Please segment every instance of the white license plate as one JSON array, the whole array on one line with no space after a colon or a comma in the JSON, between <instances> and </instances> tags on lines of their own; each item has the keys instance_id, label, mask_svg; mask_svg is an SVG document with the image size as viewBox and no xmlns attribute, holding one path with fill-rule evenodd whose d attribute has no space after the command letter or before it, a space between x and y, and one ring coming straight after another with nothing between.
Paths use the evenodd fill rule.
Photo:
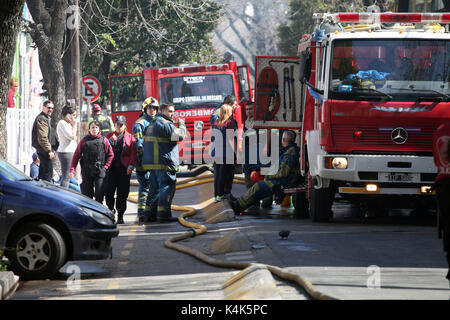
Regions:
<instances>
[{"instance_id":1,"label":"white license plate","mask_svg":"<svg viewBox=\"0 0 450 320\"><path fill-rule=\"evenodd\" d=\"M204 142L195 142L193 143L192 144L192 148L202 148L206 145L205 144Z\"/></svg>"},{"instance_id":2,"label":"white license plate","mask_svg":"<svg viewBox=\"0 0 450 320\"><path fill-rule=\"evenodd\" d=\"M387 173L386 176L387 181L392 182L409 182L413 180L413 176L407 173Z\"/></svg>"}]
</instances>

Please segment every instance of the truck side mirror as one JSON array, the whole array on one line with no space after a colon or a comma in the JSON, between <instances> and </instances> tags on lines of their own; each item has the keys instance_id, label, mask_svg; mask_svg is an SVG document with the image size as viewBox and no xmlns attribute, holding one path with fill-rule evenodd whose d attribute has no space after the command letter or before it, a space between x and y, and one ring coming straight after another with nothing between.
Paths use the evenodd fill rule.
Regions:
<instances>
[{"instance_id":1,"label":"truck side mirror","mask_svg":"<svg viewBox=\"0 0 450 320\"><path fill-rule=\"evenodd\" d=\"M244 100L251 101L250 84L249 74L248 67L247 65L243 66L238 66L238 75L239 89L239 93L241 97L241 101L242 99Z\"/></svg>"},{"instance_id":2,"label":"truck side mirror","mask_svg":"<svg viewBox=\"0 0 450 320\"><path fill-rule=\"evenodd\" d=\"M309 81L311 73L312 63L312 56L311 52L307 49L308 50L305 50L300 53L299 75L299 79L303 84L305 81Z\"/></svg>"}]
</instances>

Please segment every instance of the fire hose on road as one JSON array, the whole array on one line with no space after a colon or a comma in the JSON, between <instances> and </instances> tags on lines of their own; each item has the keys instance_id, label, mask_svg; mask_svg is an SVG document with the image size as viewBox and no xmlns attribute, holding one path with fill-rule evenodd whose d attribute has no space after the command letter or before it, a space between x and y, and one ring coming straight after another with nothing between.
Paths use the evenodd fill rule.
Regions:
<instances>
[{"instance_id":1,"label":"fire hose on road","mask_svg":"<svg viewBox=\"0 0 450 320\"><path fill-rule=\"evenodd\" d=\"M196 214L196 210L192 207L184 206L172 205L170 209L177 211L181 211L183 212L178 218L179 223L190 230L178 236L173 237L165 241L165 246L167 247L192 256L206 263L214 266L226 268L243 269L250 267L253 263L225 261L213 258L197 250L190 248L178 243L177 242L206 233L207 229L205 225L195 223L185 220L185 218ZM283 279L296 282L299 285L314 299L319 300L336 300L334 298L322 293L315 288L310 281L296 274L284 270L278 267L269 265L265 265L271 273ZM213 174L209 174L196 177L190 178L177 182L177 190L191 187L207 183L210 183L214 181ZM243 178L235 177L233 182L243 184L245 183Z\"/></svg>"}]
</instances>

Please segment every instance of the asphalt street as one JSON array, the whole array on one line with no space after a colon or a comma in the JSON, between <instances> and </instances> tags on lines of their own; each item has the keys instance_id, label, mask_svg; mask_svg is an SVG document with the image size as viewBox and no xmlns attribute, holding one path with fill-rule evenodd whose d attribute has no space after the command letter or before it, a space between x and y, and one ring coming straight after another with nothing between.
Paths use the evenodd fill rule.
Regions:
<instances>
[{"instance_id":1,"label":"asphalt street","mask_svg":"<svg viewBox=\"0 0 450 320\"><path fill-rule=\"evenodd\" d=\"M351 205L338 203L333 208L336 217L328 223L313 223L309 220L292 218L292 209L275 206L270 210L251 211L232 220L206 225L208 232L200 236L183 240L181 244L214 257L219 260L260 263L276 266L288 270L309 280L315 288L334 298L348 300L404 300L449 300L449 282L445 279L446 267L441 240L437 239L434 214L419 218L409 217L406 210L391 210L390 217L369 219L353 218ZM135 225L136 205L130 200L125 218L125 225L120 226L120 235L113 240L113 258L108 260L82 262L74 261L65 266L65 271L72 263L82 271L78 280L70 271L50 280L21 282L19 288L11 299L73 300L220 300L226 298L223 288L224 281L237 274L240 270L211 266L193 257L164 246L166 240L186 232L186 228L177 223L153 223L145 225ZM174 204L199 208L212 198L212 183L176 191ZM312 298L299 285L274 276L273 280L281 300L307 300ZM231 233L237 233L239 240L236 245L227 252L211 253L213 245ZM236 197L246 191L244 185L234 184L233 193ZM203 223L200 210L189 221ZM278 234L280 230L290 230L288 239L282 239ZM177 217L181 212L173 212Z\"/></svg>"}]
</instances>

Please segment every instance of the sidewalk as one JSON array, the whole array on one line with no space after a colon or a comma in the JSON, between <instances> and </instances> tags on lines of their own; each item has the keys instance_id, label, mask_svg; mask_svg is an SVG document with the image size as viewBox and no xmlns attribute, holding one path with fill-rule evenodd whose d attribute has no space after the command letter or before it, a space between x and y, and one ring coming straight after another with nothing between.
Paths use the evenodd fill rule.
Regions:
<instances>
[{"instance_id":1,"label":"sidewalk","mask_svg":"<svg viewBox=\"0 0 450 320\"><path fill-rule=\"evenodd\" d=\"M13 274L13 272L7 271L0 271L0 300L5 300L12 296L16 290L19 284L19 277Z\"/></svg>"}]
</instances>

